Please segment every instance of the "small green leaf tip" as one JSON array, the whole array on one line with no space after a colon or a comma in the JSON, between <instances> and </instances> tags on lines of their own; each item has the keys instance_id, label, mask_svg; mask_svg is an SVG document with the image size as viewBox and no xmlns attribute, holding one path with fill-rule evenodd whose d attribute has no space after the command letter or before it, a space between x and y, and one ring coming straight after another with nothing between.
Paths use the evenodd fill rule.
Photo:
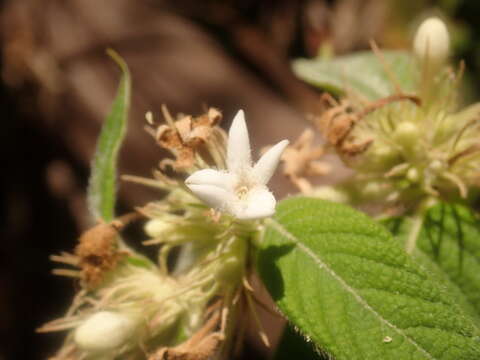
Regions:
<instances>
[{"instance_id":1,"label":"small green leaf tip","mask_svg":"<svg viewBox=\"0 0 480 360\"><path fill-rule=\"evenodd\" d=\"M125 62L118 53L111 49L107 49L107 54L112 58L122 71L122 75L115 99L101 131L97 144L96 152L93 161L87 196L89 209L94 221L101 219L108 222L114 218L117 166L117 160L120 147L126 134L128 115L130 105L131 89L131 82L129 70Z\"/></svg>"}]
</instances>

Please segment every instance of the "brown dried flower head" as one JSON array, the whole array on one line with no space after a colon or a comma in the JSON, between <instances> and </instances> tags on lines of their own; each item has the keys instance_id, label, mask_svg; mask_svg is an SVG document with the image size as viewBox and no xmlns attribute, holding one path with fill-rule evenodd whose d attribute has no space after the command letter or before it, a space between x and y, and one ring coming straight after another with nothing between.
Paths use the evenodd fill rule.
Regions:
<instances>
[{"instance_id":1,"label":"brown dried flower head","mask_svg":"<svg viewBox=\"0 0 480 360\"><path fill-rule=\"evenodd\" d=\"M222 141L225 134L221 134L222 130L217 126L220 122L222 118L220 111L214 108L210 108L206 113L197 117L193 117L189 115L179 115L175 121L166 108L167 107L163 107L163 113L167 123L159 126L154 131L156 140L161 147L168 150L175 156L175 160L167 159L161 162L161 168L167 166L171 166L176 170L187 171L195 166L196 158L196 153L208 155L211 146L210 143L214 144ZM207 155L206 161L214 161L217 159L209 159Z\"/></svg>"}]
</instances>

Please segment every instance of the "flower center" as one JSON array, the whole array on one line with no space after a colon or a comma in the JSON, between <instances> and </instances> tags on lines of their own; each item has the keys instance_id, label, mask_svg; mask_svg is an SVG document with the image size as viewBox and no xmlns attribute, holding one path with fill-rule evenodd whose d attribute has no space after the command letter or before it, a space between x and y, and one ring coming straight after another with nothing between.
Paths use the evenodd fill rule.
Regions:
<instances>
[{"instance_id":1,"label":"flower center","mask_svg":"<svg viewBox=\"0 0 480 360\"><path fill-rule=\"evenodd\" d=\"M244 184L240 184L240 185L236 187L235 192L235 193L239 199L244 199L246 196L249 190L248 186Z\"/></svg>"}]
</instances>

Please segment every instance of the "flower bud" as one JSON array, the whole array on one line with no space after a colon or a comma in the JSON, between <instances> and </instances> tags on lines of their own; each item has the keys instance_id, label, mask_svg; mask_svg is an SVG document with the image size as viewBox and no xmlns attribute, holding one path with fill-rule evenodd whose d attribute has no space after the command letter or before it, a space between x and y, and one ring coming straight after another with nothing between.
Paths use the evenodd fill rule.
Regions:
<instances>
[{"instance_id":1,"label":"flower bud","mask_svg":"<svg viewBox=\"0 0 480 360\"><path fill-rule=\"evenodd\" d=\"M74 337L75 342L82 350L94 352L103 352L114 349L124 344L129 338L135 330L137 326L137 322L135 317L120 313L105 311L95 313L91 316L75 330Z\"/></svg>"},{"instance_id":2,"label":"flower bud","mask_svg":"<svg viewBox=\"0 0 480 360\"><path fill-rule=\"evenodd\" d=\"M420 178L420 174L417 168L412 167L407 171L407 175L406 176L409 181L413 183L414 183L418 182Z\"/></svg>"},{"instance_id":3,"label":"flower bud","mask_svg":"<svg viewBox=\"0 0 480 360\"><path fill-rule=\"evenodd\" d=\"M416 33L413 44L414 52L419 59L433 64L434 65L443 63L448 58L450 42L448 30L444 22L436 17L430 17L422 22Z\"/></svg>"},{"instance_id":4,"label":"flower bud","mask_svg":"<svg viewBox=\"0 0 480 360\"><path fill-rule=\"evenodd\" d=\"M404 121L399 124L395 130L394 137L397 142L401 145L405 147L409 147L413 144L418 141L419 133L419 129L417 125L412 122L408 121Z\"/></svg>"},{"instance_id":5,"label":"flower bud","mask_svg":"<svg viewBox=\"0 0 480 360\"><path fill-rule=\"evenodd\" d=\"M172 220L170 219L165 218L161 217L163 218L155 218L151 220L150 220L145 224L144 229L147 235L153 238L159 237L160 236L168 232L173 229L174 229L175 225L174 225Z\"/></svg>"},{"instance_id":6,"label":"flower bud","mask_svg":"<svg viewBox=\"0 0 480 360\"><path fill-rule=\"evenodd\" d=\"M436 159L431 162L429 168L434 171L437 172L438 172L444 169L444 165L440 160Z\"/></svg>"}]
</instances>

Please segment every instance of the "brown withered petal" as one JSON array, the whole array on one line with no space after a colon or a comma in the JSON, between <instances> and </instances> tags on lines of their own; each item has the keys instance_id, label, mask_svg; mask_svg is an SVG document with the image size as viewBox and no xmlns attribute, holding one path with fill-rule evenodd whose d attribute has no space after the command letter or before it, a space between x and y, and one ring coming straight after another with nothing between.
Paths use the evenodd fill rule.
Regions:
<instances>
[{"instance_id":1,"label":"brown withered petal","mask_svg":"<svg viewBox=\"0 0 480 360\"><path fill-rule=\"evenodd\" d=\"M155 132L157 141L160 146L168 150L175 156L175 160L169 160L161 162L161 168L165 166L171 166L176 170L182 170L190 168L195 164L195 152L200 152L202 156L203 146L213 134L215 128L222 118L220 111L214 108L210 108L206 113L197 117L193 117L189 115L180 115L174 123L167 111L170 120L169 125L165 124L160 125Z\"/></svg>"},{"instance_id":2,"label":"brown withered petal","mask_svg":"<svg viewBox=\"0 0 480 360\"><path fill-rule=\"evenodd\" d=\"M183 116L176 121L175 122L175 127L178 134L179 135L182 142L184 144L191 135L190 135L193 128L193 120L191 116L187 115L188 116Z\"/></svg>"},{"instance_id":3,"label":"brown withered petal","mask_svg":"<svg viewBox=\"0 0 480 360\"><path fill-rule=\"evenodd\" d=\"M172 150L177 150L183 148L182 140L180 136L175 129L173 129L167 125L162 124L158 127L156 131L156 138L160 146L167 149Z\"/></svg>"},{"instance_id":4,"label":"brown withered petal","mask_svg":"<svg viewBox=\"0 0 480 360\"><path fill-rule=\"evenodd\" d=\"M219 348L220 344L224 339L224 333L213 330L219 325L220 315L218 310L201 328L186 341L174 347L165 347L161 348L149 357L148 360L206 360L211 358Z\"/></svg>"},{"instance_id":5,"label":"brown withered petal","mask_svg":"<svg viewBox=\"0 0 480 360\"><path fill-rule=\"evenodd\" d=\"M305 178L308 176L312 176L325 175L330 171L330 167L328 163L319 160L325 153L323 146L313 146L314 136L314 132L310 129L306 129L294 143L286 148L282 156L283 166L283 172L292 182L296 186L303 192L309 192L312 188L310 182Z\"/></svg>"}]
</instances>

